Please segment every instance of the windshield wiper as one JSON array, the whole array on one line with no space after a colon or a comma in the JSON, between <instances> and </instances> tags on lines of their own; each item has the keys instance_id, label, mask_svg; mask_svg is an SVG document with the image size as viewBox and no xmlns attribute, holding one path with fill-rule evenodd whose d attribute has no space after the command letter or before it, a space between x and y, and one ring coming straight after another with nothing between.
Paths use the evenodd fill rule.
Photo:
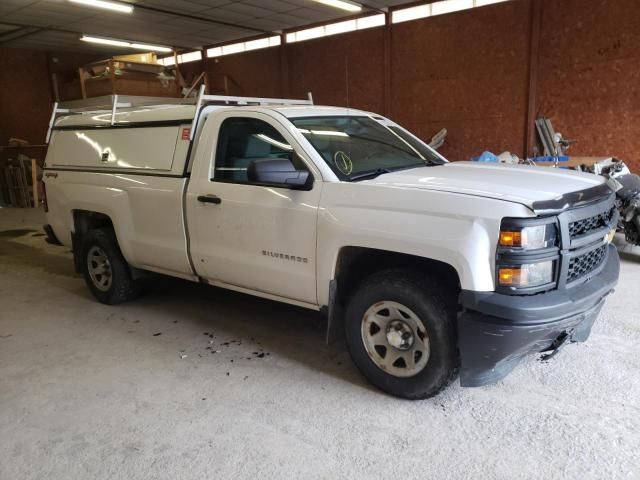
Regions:
<instances>
[{"instance_id":1,"label":"windshield wiper","mask_svg":"<svg viewBox=\"0 0 640 480\"><path fill-rule=\"evenodd\" d=\"M371 179L375 178L380 175L387 173L391 173L392 169L380 168L376 168L378 169L366 171L353 176L349 178L351 182L366 179Z\"/></svg>"},{"instance_id":2,"label":"windshield wiper","mask_svg":"<svg viewBox=\"0 0 640 480\"><path fill-rule=\"evenodd\" d=\"M350 181L354 181L366 179L371 179L375 178L380 175L391 172L391 169L379 168L378 169L366 171L353 176L349 178Z\"/></svg>"},{"instance_id":3,"label":"windshield wiper","mask_svg":"<svg viewBox=\"0 0 640 480\"><path fill-rule=\"evenodd\" d=\"M407 165L399 167L391 168L379 168L361 172L353 176L349 177L350 182L367 179L372 179L377 177L380 175L397 171L418 168L426 165L422 164Z\"/></svg>"}]
</instances>

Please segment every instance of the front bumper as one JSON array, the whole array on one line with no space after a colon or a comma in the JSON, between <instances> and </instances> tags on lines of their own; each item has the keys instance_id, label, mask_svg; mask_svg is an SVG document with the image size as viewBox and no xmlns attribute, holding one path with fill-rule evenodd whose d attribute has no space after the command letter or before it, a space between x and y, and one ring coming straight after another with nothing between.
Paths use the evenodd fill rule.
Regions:
<instances>
[{"instance_id":1,"label":"front bumper","mask_svg":"<svg viewBox=\"0 0 640 480\"><path fill-rule=\"evenodd\" d=\"M507 295L490 292L479 292L465 291L461 293L462 312L458 317L458 333L461 362L461 385L467 387L480 386L496 382L505 377L526 355L549 350L557 339L567 337L568 341L583 342L589 337L592 326L599 314L607 295L611 293L617 283L619 274L619 259L615 246L609 245L606 264L602 270L590 280L576 287L556 290L538 295L522 296Z\"/></svg>"}]
</instances>

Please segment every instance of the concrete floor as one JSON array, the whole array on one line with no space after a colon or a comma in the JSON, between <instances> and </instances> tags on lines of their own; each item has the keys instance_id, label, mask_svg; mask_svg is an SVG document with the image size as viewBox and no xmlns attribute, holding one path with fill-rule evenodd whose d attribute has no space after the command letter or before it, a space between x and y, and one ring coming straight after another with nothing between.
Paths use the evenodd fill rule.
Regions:
<instances>
[{"instance_id":1,"label":"concrete floor","mask_svg":"<svg viewBox=\"0 0 640 480\"><path fill-rule=\"evenodd\" d=\"M416 402L398 400L375 391L362 379L342 348L323 344L322 318L316 313L243 295L162 278L152 293L136 302L114 308L94 302L80 277L74 275L68 248L48 246L36 230L42 221L39 212L0 210L0 479L78 479L331 478L427 478L450 479L532 478L621 479L640 478L640 251L627 248L623 255L621 283L586 344L570 345L547 364L532 357L498 385L464 390L456 384L435 399Z\"/></svg>"}]
</instances>

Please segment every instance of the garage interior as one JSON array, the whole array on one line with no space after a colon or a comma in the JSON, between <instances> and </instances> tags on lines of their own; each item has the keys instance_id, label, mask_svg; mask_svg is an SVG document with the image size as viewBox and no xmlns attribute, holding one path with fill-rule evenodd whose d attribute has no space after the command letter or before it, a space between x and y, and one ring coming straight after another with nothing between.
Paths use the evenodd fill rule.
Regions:
<instances>
[{"instance_id":1,"label":"garage interior","mask_svg":"<svg viewBox=\"0 0 640 480\"><path fill-rule=\"evenodd\" d=\"M622 160L634 175L640 171L640 10L637 0L444 0L440 2L295 0L134 0L107 2L111 7L98 9L93 0L3 0L0 4L0 478L534 478L640 478L640 251L619 232L614 240L621 258L620 280L586 343L570 345L547 362L534 355L498 384L473 389L453 385L437 397L410 403L378 392L361 377L341 342L325 344L325 317L317 312L172 278L158 277L150 293L135 302L111 307L95 302L75 270L70 248L47 244L41 227L47 223L39 187L53 108L110 96L194 97L201 90L213 95L303 99L311 93L315 104L356 108L385 115L427 142L446 128L439 152L451 161L469 160L487 153L510 152L522 160L546 154L535 120L545 118L569 141L566 155L580 159L613 157Z\"/></svg>"}]
</instances>

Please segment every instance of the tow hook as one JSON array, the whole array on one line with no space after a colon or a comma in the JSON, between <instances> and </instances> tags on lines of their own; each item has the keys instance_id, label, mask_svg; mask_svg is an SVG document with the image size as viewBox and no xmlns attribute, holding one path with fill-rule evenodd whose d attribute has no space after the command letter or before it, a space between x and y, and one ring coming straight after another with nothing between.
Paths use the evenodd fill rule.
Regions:
<instances>
[{"instance_id":1,"label":"tow hook","mask_svg":"<svg viewBox=\"0 0 640 480\"><path fill-rule=\"evenodd\" d=\"M560 349L569 338L569 333L565 331L555 339L548 349L547 349L542 352L548 352L550 353L545 353L540 357L540 361L544 362L548 361L556 355L560 350Z\"/></svg>"}]
</instances>

